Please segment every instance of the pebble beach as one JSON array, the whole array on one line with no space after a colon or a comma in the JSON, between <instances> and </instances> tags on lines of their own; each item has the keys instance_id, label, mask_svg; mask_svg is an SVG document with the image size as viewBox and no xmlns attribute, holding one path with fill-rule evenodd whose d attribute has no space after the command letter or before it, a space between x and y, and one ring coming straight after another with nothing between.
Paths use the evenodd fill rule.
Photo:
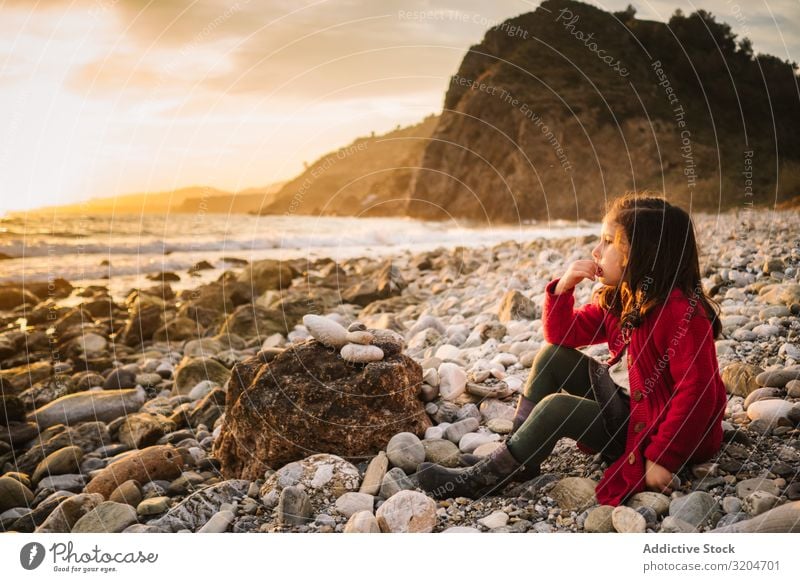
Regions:
<instances>
[{"instance_id":1,"label":"pebble beach","mask_svg":"<svg viewBox=\"0 0 800 582\"><path fill-rule=\"evenodd\" d=\"M415 485L415 467L424 460L458 467L489 453L509 436L515 405L543 339L541 316L545 284L562 274L573 260L588 258L599 234L430 250L387 257L230 261L217 279L174 289L169 284L186 279L186 270L160 273L146 286L118 295L101 283L80 286L62 278L24 287L10 282L0 288L0 389L0 530L22 532L482 532L539 533L562 532L800 532L800 258L796 211L694 214L704 289L720 305L723 331L716 343L721 374L728 393L722 450L709 462L683 468L678 489L670 496L642 491L617 508L598 505L593 491L607 464L578 450L574 441L562 438L536 478L480 499L432 499ZM405 391L391 403L407 413L393 435L366 427L294 438L285 450L252 433L257 419L248 417L279 385L303 394L315 412L324 408L314 384L356 387L370 378L382 390ZM243 457L261 447L283 463L263 469ZM291 353L312 354L319 367L304 373L291 367ZM594 283L585 280L575 288L576 306L588 302ZM604 343L581 350L602 361L610 355ZM378 411L363 407L364 422ZM334 435L344 448L333 450ZM245 394L253 401L242 411Z\"/></svg>"}]
</instances>

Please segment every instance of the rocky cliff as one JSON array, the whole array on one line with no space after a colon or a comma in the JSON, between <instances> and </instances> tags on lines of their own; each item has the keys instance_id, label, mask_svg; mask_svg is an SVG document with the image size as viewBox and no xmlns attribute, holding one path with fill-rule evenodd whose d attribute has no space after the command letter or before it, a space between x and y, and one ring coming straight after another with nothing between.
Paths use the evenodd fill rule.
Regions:
<instances>
[{"instance_id":1,"label":"rocky cliff","mask_svg":"<svg viewBox=\"0 0 800 582\"><path fill-rule=\"evenodd\" d=\"M417 125L401 128L381 135L359 138L346 146L323 156L308 167L306 171L284 185L274 196L273 202L262 206L261 214L286 214L328 216L396 216L404 214L413 174L420 162L424 148L437 124L438 116L430 115Z\"/></svg>"},{"instance_id":2,"label":"rocky cliff","mask_svg":"<svg viewBox=\"0 0 800 582\"><path fill-rule=\"evenodd\" d=\"M409 216L428 219L467 218L481 221L512 222L529 218L597 218L606 200L632 188L664 191L668 198L696 210L740 207L790 198L800 192L800 135L792 129L800 126L796 66L767 55L754 56L747 38L737 42L729 27L702 10L687 17L677 11L668 23L638 20L632 11L612 13L571 0L545 0L537 10L513 18L489 30L481 43L470 48L448 88L439 122L423 153L421 168L415 174L407 206Z\"/></svg>"}]
</instances>

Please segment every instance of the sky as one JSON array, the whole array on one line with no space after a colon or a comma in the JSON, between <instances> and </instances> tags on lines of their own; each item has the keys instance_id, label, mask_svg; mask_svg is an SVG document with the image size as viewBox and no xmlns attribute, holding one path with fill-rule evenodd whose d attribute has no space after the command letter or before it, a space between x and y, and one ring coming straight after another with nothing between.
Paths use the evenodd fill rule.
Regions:
<instances>
[{"instance_id":1,"label":"sky","mask_svg":"<svg viewBox=\"0 0 800 582\"><path fill-rule=\"evenodd\" d=\"M0 213L134 192L164 191L198 184L234 191L290 179L316 158L359 137L415 123L442 108L445 90L469 46L480 42L486 30L506 19L537 8L539 1L481 0L402 1L324 0L0 0ZM687 14L701 7L753 41L753 50L800 62L800 0L712 0L696 3L679 0L610 0L589 2L607 10L621 10L632 3L639 18L666 21L677 7Z\"/></svg>"}]
</instances>

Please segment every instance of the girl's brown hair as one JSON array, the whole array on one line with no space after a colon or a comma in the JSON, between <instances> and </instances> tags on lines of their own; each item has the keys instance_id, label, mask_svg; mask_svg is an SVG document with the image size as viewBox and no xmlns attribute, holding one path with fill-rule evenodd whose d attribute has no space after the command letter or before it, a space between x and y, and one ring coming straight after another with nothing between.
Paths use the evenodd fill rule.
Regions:
<instances>
[{"instance_id":1,"label":"girl's brown hair","mask_svg":"<svg viewBox=\"0 0 800 582\"><path fill-rule=\"evenodd\" d=\"M604 218L607 222L618 224L626 236L628 243L626 255L627 260L620 283L616 286L604 286L595 291L595 298L601 307L610 311L620 318L623 327L636 328L652 309L665 302L673 288L680 288L688 298L695 298L703 308L712 325L713 337L717 338L721 332L721 323L719 319L719 305L705 294L701 283L699 257L693 223L690 217L683 209L672 205L659 195L644 193L628 193L612 201ZM620 244L619 231L614 244Z\"/></svg>"}]
</instances>

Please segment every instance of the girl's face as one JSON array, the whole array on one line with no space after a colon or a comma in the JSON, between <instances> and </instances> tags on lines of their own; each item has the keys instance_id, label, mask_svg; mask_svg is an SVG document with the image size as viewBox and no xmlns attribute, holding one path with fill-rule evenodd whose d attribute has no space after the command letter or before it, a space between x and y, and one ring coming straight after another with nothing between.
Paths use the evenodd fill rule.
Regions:
<instances>
[{"instance_id":1,"label":"girl's face","mask_svg":"<svg viewBox=\"0 0 800 582\"><path fill-rule=\"evenodd\" d=\"M606 285L615 286L621 281L624 268L627 264L627 257L628 245L627 238L621 226L616 223L604 220L602 224L601 239L591 254L598 267L597 274L597 279Z\"/></svg>"}]
</instances>

